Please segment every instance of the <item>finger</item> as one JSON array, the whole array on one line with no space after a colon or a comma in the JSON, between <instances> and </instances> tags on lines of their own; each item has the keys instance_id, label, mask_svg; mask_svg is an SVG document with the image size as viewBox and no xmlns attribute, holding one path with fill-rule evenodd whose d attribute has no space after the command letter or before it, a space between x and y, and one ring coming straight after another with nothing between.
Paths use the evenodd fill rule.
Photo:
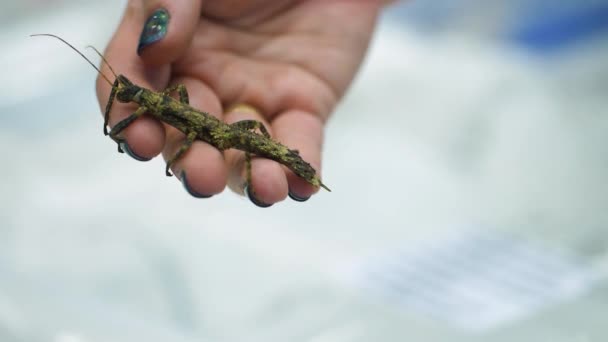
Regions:
<instances>
[{"instance_id":1,"label":"finger","mask_svg":"<svg viewBox=\"0 0 608 342\"><path fill-rule=\"evenodd\" d=\"M106 59L117 73L123 74L134 83L143 87L154 89L163 89L167 83L170 72L170 66L152 69L145 67L136 53L136 49L140 31L144 21L144 10L142 2L138 0L130 0L122 20L104 54ZM121 135L126 141L126 150L135 158L139 160L148 160L159 154L163 148L165 132L161 123L147 116L143 116L127 127ZM120 103L115 100L110 115L110 126L114 125L135 111L138 105ZM103 115L111 89L111 87L103 77L99 76L96 83L96 91ZM104 64L100 70L107 76L113 75L108 66Z\"/></svg>"},{"instance_id":2,"label":"finger","mask_svg":"<svg viewBox=\"0 0 608 342\"><path fill-rule=\"evenodd\" d=\"M288 186L284 171L278 163L265 158L258 158L254 156L252 159L251 170L252 177L250 186L255 190L255 197L252 201L265 204L270 205L283 200L287 197L288 191ZM228 184L231 189L237 193L243 194L243 189L246 182L245 161L244 152L232 149L225 152L226 163L230 169L229 174ZM244 120L254 120L262 122L270 134L273 134L270 126L260 113L250 107L240 106L235 106L224 115L225 122L232 123Z\"/></svg>"},{"instance_id":3,"label":"finger","mask_svg":"<svg viewBox=\"0 0 608 342\"><path fill-rule=\"evenodd\" d=\"M299 151L300 156L314 168L320 177L321 157L321 153L323 141L323 121L316 115L300 110L291 110L277 116L272 123L272 127L276 139L291 149L295 149ZM313 186L303 179L297 176L291 171L284 167L288 183L290 197L295 200L300 201L305 201L319 189Z\"/></svg>"},{"instance_id":4,"label":"finger","mask_svg":"<svg viewBox=\"0 0 608 342\"><path fill-rule=\"evenodd\" d=\"M223 155L218 149L197 139L183 157L178 160L172 167L173 173L179 177L188 192L195 197L204 198L222 192L226 185L227 179L227 170ZM219 100L205 84L195 78L184 77L173 80L171 84L184 84L189 93L190 105L221 119L221 105ZM167 133L166 144L163 154L165 161L174 156L185 141L185 135L173 127L167 125Z\"/></svg>"},{"instance_id":5,"label":"finger","mask_svg":"<svg viewBox=\"0 0 608 342\"><path fill-rule=\"evenodd\" d=\"M189 47L195 31L200 19L202 0L184 0L180 1L162 0L144 0L145 22L140 29L140 36L137 51L146 65L163 65L175 61Z\"/></svg>"},{"instance_id":6,"label":"finger","mask_svg":"<svg viewBox=\"0 0 608 342\"><path fill-rule=\"evenodd\" d=\"M190 72L202 79L219 95L224 104L247 103L261 110L266 118L271 118L289 108L297 108L316 113L327 117L333 108L337 99L328 85L321 79L301 68L287 63L273 63L274 57L256 59L229 53L218 52L218 48L204 40L213 40L212 36L220 33L218 29L210 29L203 32L201 28L193 43L192 50L196 52L188 55L176 62L173 66L174 73L180 74ZM229 40L232 36L224 35L223 39ZM207 24L202 26L208 27L211 25Z\"/></svg>"}]
</instances>

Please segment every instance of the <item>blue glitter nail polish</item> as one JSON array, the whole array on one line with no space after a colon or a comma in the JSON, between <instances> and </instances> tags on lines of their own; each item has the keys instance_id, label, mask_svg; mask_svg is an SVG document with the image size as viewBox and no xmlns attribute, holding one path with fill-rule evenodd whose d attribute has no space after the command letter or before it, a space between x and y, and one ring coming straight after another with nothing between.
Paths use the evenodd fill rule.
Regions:
<instances>
[{"instance_id":1,"label":"blue glitter nail polish","mask_svg":"<svg viewBox=\"0 0 608 342\"><path fill-rule=\"evenodd\" d=\"M152 160L149 158L142 157L135 153L126 142L127 141L122 141L120 144L120 148L128 155L132 158L138 161L145 162Z\"/></svg>"},{"instance_id":2,"label":"blue glitter nail polish","mask_svg":"<svg viewBox=\"0 0 608 342\"><path fill-rule=\"evenodd\" d=\"M251 192L248 185L247 184L244 188L244 192L245 194L249 199L252 203L261 208L267 208L272 206L274 204L268 204L261 201L256 198Z\"/></svg>"},{"instance_id":3,"label":"blue glitter nail polish","mask_svg":"<svg viewBox=\"0 0 608 342\"><path fill-rule=\"evenodd\" d=\"M307 197L303 197L293 194L290 189L288 193L288 194L291 199L298 202L304 202L311 198L310 197L310 196Z\"/></svg>"},{"instance_id":4,"label":"blue glitter nail polish","mask_svg":"<svg viewBox=\"0 0 608 342\"><path fill-rule=\"evenodd\" d=\"M170 19L169 13L165 8L160 8L153 12L150 16L146 21L143 28L140 38L137 50L137 53L140 54L143 48L151 44L160 40L167 34L167 30Z\"/></svg>"},{"instance_id":5,"label":"blue glitter nail polish","mask_svg":"<svg viewBox=\"0 0 608 342\"><path fill-rule=\"evenodd\" d=\"M186 176L186 172L182 171L180 179L186 191L192 196L200 199L209 198L213 196L214 195L211 195L201 194L191 189L191 188L188 183Z\"/></svg>"}]
</instances>

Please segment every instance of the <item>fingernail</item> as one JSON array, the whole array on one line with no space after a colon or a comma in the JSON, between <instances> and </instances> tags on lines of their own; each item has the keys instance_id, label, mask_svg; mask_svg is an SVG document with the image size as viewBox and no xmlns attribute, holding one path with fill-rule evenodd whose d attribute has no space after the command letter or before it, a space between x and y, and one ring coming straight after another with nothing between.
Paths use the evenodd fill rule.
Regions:
<instances>
[{"instance_id":1,"label":"fingernail","mask_svg":"<svg viewBox=\"0 0 608 342\"><path fill-rule=\"evenodd\" d=\"M187 181L186 175L186 171L182 171L180 178L181 181L186 191L193 197L202 199L205 198L209 198L213 196L214 195L209 195L201 194L191 189Z\"/></svg>"},{"instance_id":2,"label":"fingernail","mask_svg":"<svg viewBox=\"0 0 608 342\"><path fill-rule=\"evenodd\" d=\"M260 115L260 111L254 107L250 105L242 103L238 103L227 108L226 112L229 113L253 114L257 114Z\"/></svg>"},{"instance_id":3,"label":"fingernail","mask_svg":"<svg viewBox=\"0 0 608 342\"><path fill-rule=\"evenodd\" d=\"M170 19L169 12L163 8L159 8L151 14L146 21L143 28L142 33L141 33L137 50L138 55L141 53L142 49L151 44L160 40L167 34L167 30Z\"/></svg>"},{"instance_id":4,"label":"fingernail","mask_svg":"<svg viewBox=\"0 0 608 342\"><path fill-rule=\"evenodd\" d=\"M120 144L121 149L129 155L129 156L138 161L145 162L150 160L153 158L148 158L142 157L133 152L129 145L125 142L127 141L122 141Z\"/></svg>"},{"instance_id":5,"label":"fingernail","mask_svg":"<svg viewBox=\"0 0 608 342\"><path fill-rule=\"evenodd\" d=\"M274 204L268 204L261 201L256 198L249 190L249 186L247 184L244 188L244 192L251 202L257 206L263 208L267 208L273 205Z\"/></svg>"},{"instance_id":6,"label":"fingernail","mask_svg":"<svg viewBox=\"0 0 608 342\"><path fill-rule=\"evenodd\" d=\"M297 195L293 194L291 190L289 190L288 194L291 199L298 202L304 202L311 198L309 197L311 196L305 197L301 197Z\"/></svg>"}]
</instances>

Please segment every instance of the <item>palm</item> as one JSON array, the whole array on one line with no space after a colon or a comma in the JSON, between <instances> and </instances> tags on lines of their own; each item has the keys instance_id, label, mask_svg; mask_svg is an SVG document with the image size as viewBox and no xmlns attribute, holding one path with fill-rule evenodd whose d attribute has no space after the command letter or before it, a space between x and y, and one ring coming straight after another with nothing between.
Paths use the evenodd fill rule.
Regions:
<instances>
[{"instance_id":1,"label":"palm","mask_svg":"<svg viewBox=\"0 0 608 342\"><path fill-rule=\"evenodd\" d=\"M145 17L143 2L134 1L106 52L108 59L128 69L127 73L136 83L159 90L171 83L182 83L188 89L192 106L217 116L229 123L245 119L262 121L273 137L291 148L298 149L302 157L320 171L321 149L325 121L351 81L366 50L382 0L345 1L341 0L236 0L230 1L208 0L186 4L170 3L178 19L172 19L174 29L164 40L145 49L141 57L125 53L137 38ZM201 194L216 194L228 184L234 191L241 192L244 180L242 152L229 150L223 155L210 145L197 141L175 165L174 172L187 171L189 187ZM252 184L261 202L274 203L283 199L289 191L302 197L310 196L316 189L276 163L265 159L257 159L252 162ZM132 151L141 156L150 158L162 151L166 159L172 157L183 142L184 136L175 129L143 116L125 130L124 135ZM109 123L114 124L129 115L133 108L116 104ZM235 104L246 104L257 109L259 113L226 111ZM103 106L110 88L100 79L98 83L98 95Z\"/></svg>"},{"instance_id":2,"label":"palm","mask_svg":"<svg viewBox=\"0 0 608 342\"><path fill-rule=\"evenodd\" d=\"M269 118L289 109L299 109L325 119L351 80L365 50L375 16L370 13L368 22L348 22L353 10L364 10L365 4L339 1L296 1L283 7L274 15L269 15L263 6L277 1L258 1L254 9L226 22L220 22L216 19L202 18L191 46L186 53L175 65L174 74L197 79L211 87L224 105L245 102L258 108ZM222 16L231 17L231 12L226 12ZM235 6L235 12L244 10Z\"/></svg>"}]
</instances>

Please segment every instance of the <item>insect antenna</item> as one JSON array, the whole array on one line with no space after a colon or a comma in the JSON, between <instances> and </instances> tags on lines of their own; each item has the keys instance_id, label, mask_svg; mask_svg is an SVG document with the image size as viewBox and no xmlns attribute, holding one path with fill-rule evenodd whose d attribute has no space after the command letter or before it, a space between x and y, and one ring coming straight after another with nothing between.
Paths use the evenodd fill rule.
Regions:
<instances>
[{"instance_id":1,"label":"insect antenna","mask_svg":"<svg viewBox=\"0 0 608 342\"><path fill-rule=\"evenodd\" d=\"M39 36L46 36L53 37L61 41L67 45L76 52L90 64L108 83L108 84L112 85L112 82L101 72L99 68L94 65L86 56L72 45L65 40L58 36L51 34L31 34L30 37ZM110 66L110 70L114 73L114 71L113 71Z\"/></svg>"},{"instance_id":2,"label":"insect antenna","mask_svg":"<svg viewBox=\"0 0 608 342\"><path fill-rule=\"evenodd\" d=\"M85 48L90 48L94 50L106 65L107 65L114 76L115 78L119 77L117 75L111 66L102 54L93 46L90 45Z\"/></svg>"}]
</instances>

